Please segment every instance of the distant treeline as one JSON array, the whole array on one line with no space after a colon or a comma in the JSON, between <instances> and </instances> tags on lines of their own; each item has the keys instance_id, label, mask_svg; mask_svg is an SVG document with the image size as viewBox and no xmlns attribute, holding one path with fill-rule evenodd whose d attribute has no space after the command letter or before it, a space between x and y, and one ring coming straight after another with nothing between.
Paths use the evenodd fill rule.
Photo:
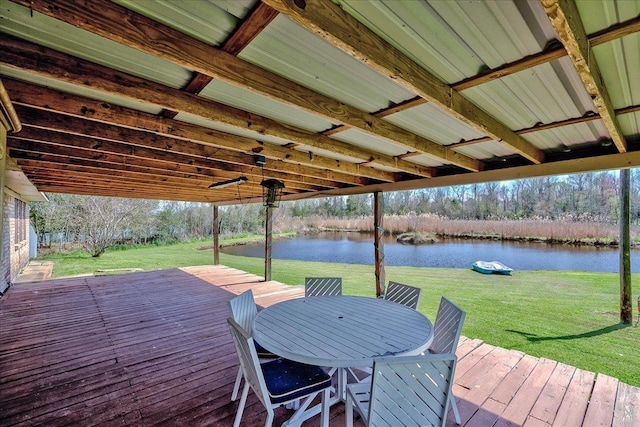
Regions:
<instances>
[{"instance_id":1,"label":"distant treeline","mask_svg":"<svg viewBox=\"0 0 640 427\"><path fill-rule=\"evenodd\" d=\"M615 172L600 172L559 177L550 177L385 193L384 201L387 229L393 218L399 218L393 232L416 231L436 232L445 235L498 237L507 235L519 238L555 238L564 230L564 239L615 239L619 213L619 174ZM162 244L213 236L213 209L208 203L196 203L122 199L56 194L47 194L50 202L31 204L31 222L42 242L83 247L98 257L107 248L119 243L142 244ZM340 220L340 228L349 228L350 222L359 221L353 228L365 230L373 213L372 194L283 202L274 212L274 231L300 231L320 227L317 221ZM241 204L220 208L220 231L223 236L263 233L264 228L264 208L258 204ZM638 224L640 216L640 170L631 171L631 224ZM592 224L592 230L614 230L597 236L587 228L568 227L573 223ZM536 229L520 230L526 224L540 224ZM485 226L479 227L479 221L485 221Z\"/></svg>"},{"instance_id":2,"label":"distant treeline","mask_svg":"<svg viewBox=\"0 0 640 427\"><path fill-rule=\"evenodd\" d=\"M619 214L619 172L599 172L558 177L533 178L506 182L499 182L384 193L384 214L398 215L415 214L434 214L442 218L472 220L507 219L534 219L608 222L617 223ZM296 201L286 205L291 215L297 217L317 216L334 217L352 217L372 215L372 195L365 195ZM640 217L640 170L634 169L631 174L631 221L637 224Z\"/></svg>"}]
</instances>

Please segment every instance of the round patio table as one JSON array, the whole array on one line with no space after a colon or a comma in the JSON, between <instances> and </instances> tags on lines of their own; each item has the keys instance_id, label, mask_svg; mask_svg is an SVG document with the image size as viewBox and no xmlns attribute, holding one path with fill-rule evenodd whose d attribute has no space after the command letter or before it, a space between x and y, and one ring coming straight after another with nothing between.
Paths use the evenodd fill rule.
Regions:
<instances>
[{"instance_id":1,"label":"round patio table","mask_svg":"<svg viewBox=\"0 0 640 427\"><path fill-rule=\"evenodd\" d=\"M351 296L319 296L282 301L261 311L254 320L253 337L261 346L278 355L295 361L320 366L337 368L338 393L332 397L331 404L344 400L346 385L346 368L371 368L375 358L396 355L410 355L419 354L427 349L433 339L433 325L427 317L415 310L396 303L374 298ZM296 425L318 413L319 408L311 408L302 415L291 419L283 425Z\"/></svg>"},{"instance_id":2,"label":"round patio table","mask_svg":"<svg viewBox=\"0 0 640 427\"><path fill-rule=\"evenodd\" d=\"M254 321L253 332L255 340L268 350L283 357L303 363L340 368L371 367L374 358L387 356L419 354L428 348L433 338L433 327L428 318L419 312L399 304L379 299L355 296L324 296L288 300L276 304L261 311Z\"/></svg>"}]
</instances>

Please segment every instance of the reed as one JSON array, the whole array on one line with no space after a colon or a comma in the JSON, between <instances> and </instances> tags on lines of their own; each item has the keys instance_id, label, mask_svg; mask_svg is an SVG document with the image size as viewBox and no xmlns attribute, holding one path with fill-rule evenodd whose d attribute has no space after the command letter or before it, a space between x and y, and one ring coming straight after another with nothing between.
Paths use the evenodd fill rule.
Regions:
<instances>
[{"instance_id":1,"label":"reed","mask_svg":"<svg viewBox=\"0 0 640 427\"><path fill-rule=\"evenodd\" d=\"M383 227L386 233L394 235L410 232L431 233L441 238L463 238L517 241L538 241L556 243L599 245L617 245L619 235L619 228L617 224L593 221L578 221L571 219L559 220L541 219L509 220L455 220L429 214L423 215L407 214L409 215L389 215L384 217ZM313 216L302 219L297 218L279 226L288 229L295 229L302 232L321 231L347 231L374 232L374 224L373 217L343 218L328 218L317 216ZM640 227L634 225L631 230L631 241L640 243Z\"/></svg>"}]
</instances>

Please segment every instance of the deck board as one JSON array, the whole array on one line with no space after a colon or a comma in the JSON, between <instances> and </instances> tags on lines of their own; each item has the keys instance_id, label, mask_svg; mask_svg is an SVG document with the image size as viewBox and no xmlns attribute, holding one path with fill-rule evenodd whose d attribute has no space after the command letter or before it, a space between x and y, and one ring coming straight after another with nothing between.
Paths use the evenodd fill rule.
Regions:
<instances>
[{"instance_id":1,"label":"deck board","mask_svg":"<svg viewBox=\"0 0 640 427\"><path fill-rule=\"evenodd\" d=\"M85 426L230 426L238 404L229 398L238 368L238 361L225 321L228 314L227 301L250 288L260 308L305 294L303 286L291 286L273 281L263 282L260 277L224 266L197 266L188 268L136 273L118 276L82 277L15 284L0 300L0 426L51 426L75 424ZM640 389L621 383L617 379L585 371L557 362L490 345L479 340L462 337L456 353L459 359L453 390L465 427L508 426L522 425L533 427L602 425L620 427L636 426L640 417ZM241 426L263 425L265 412L258 399L250 392ZM331 426L344 426L344 406L336 405L329 416ZM276 412L275 426L279 425L290 416L290 411L280 407ZM307 427L319 426L319 416L303 424ZM447 426L454 426L455 422L450 411Z\"/></svg>"}]
</instances>

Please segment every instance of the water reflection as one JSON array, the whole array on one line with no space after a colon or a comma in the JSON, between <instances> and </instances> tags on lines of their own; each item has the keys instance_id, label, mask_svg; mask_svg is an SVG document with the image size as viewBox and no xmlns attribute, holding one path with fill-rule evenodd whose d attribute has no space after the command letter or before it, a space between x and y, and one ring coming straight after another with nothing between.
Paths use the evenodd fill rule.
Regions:
<instances>
[{"instance_id":1,"label":"water reflection","mask_svg":"<svg viewBox=\"0 0 640 427\"><path fill-rule=\"evenodd\" d=\"M448 268L469 268L475 260L498 260L516 270L568 270L614 272L619 271L619 252L617 248L576 247L565 245L551 245L540 243L512 243L488 241L448 240L436 244L416 245L399 245L392 236L384 236L385 265L393 266L443 267ZM284 259L371 265L374 261L373 235L368 234L346 233L322 233L314 235L298 236L292 239L277 240L273 242L273 259ZM221 249L224 253L243 256L264 257L264 246L259 244L228 247ZM634 262L640 251L631 250L632 272L640 272L640 267Z\"/></svg>"}]
</instances>

